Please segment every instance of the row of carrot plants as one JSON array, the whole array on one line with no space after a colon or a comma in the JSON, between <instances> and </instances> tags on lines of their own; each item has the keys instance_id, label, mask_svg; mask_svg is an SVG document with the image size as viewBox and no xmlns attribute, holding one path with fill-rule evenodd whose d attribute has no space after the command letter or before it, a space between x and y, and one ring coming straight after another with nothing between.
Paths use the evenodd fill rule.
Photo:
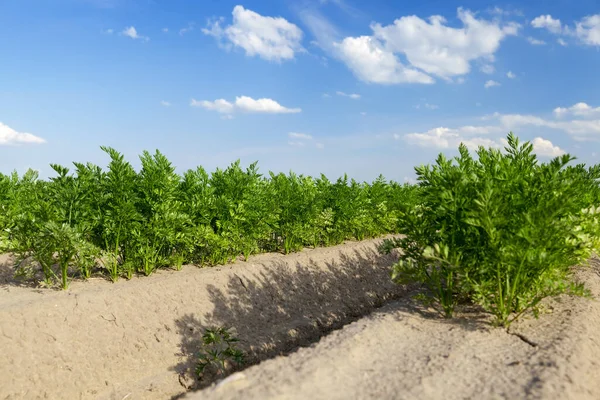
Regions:
<instances>
[{"instance_id":1,"label":"row of carrot plants","mask_svg":"<svg viewBox=\"0 0 600 400\"><path fill-rule=\"evenodd\" d=\"M225 263L241 255L246 259L254 253L278 251L289 253L303 248L338 244L347 239L364 239L398 231L402 220L399 216L415 205L418 187L388 181L381 177L371 183L360 183L345 176L333 182L323 175L316 178L289 173L261 175L255 163L244 169L238 162L209 174L202 166L179 175L170 161L158 151L153 154L145 152L140 156L141 166L138 172L115 148L101 147L110 159L106 169L92 164L74 163L73 171L61 165L51 165L55 176L43 181L33 169L23 174L0 175L0 251L13 253L16 257L16 273L28 276L40 274L43 282L66 289L73 277L86 279L99 273L115 281L121 277L130 278L135 274L149 275L159 268L170 267L180 269L183 264L213 265Z\"/></svg>"}]
</instances>

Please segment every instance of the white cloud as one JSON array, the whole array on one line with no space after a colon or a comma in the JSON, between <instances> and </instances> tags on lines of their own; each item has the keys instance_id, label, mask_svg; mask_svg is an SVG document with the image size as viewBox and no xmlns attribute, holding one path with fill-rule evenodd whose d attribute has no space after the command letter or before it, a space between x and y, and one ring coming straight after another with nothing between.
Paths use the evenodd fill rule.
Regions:
<instances>
[{"instance_id":1,"label":"white cloud","mask_svg":"<svg viewBox=\"0 0 600 400\"><path fill-rule=\"evenodd\" d=\"M42 138L34 135L30 133L25 133L19 132L0 122L0 145L9 145L32 144L41 144L47 142Z\"/></svg>"},{"instance_id":2,"label":"white cloud","mask_svg":"<svg viewBox=\"0 0 600 400\"><path fill-rule=\"evenodd\" d=\"M553 110L554 114L558 117L563 117L569 115L577 116L582 117L591 117L595 115L600 116L600 107L593 107L583 102L579 102L568 108L558 107Z\"/></svg>"},{"instance_id":3,"label":"white cloud","mask_svg":"<svg viewBox=\"0 0 600 400\"><path fill-rule=\"evenodd\" d=\"M232 11L233 19L232 24L223 28L221 24L224 18L209 23L208 27L201 31L206 34L226 42L228 46L232 45L244 49L247 56L257 56L270 61L279 61L294 59L295 53L304 51L301 45L303 33L297 26L281 17L265 17L238 4Z\"/></svg>"},{"instance_id":4,"label":"white cloud","mask_svg":"<svg viewBox=\"0 0 600 400\"><path fill-rule=\"evenodd\" d=\"M596 46L600 46L600 13L595 15L587 16L580 21L576 23L576 29L575 27L576 36L584 43L588 45Z\"/></svg>"},{"instance_id":5,"label":"white cloud","mask_svg":"<svg viewBox=\"0 0 600 400\"><path fill-rule=\"evenodd\" d=\"M231 103L223 99L218 99L214 101L198 101L192 98L190 105L194 107L201 107L210 110L216 111L222 113L230 113L234 111L234 104Z\"/></svg>"},{"instance_id":6,"label":"white cloud","mask_svg":"<svg viewBox=\"0 0 600 400\"><path fill-rule=\"evenodd\" d=\"M167 33L169 32L169 29L165 27L166 28L162 28L162 32Z\"/></svg>"},{"instance_id":7,"label":"white cloud","mask_svg":"<svg viewBox=\"0 0 600 400\"><path fill-rule=\"evenodd\" d=\"M399 60L394 53L383 49L383 45L375 38L368 36L362 36L360 37L347 37L340 43L336 43L335 46L341 60L344 61L357 77L363 81L382 84L417 83L430 84L435 81L428 75L416 69L404 66Z\"/></svg>"},{"instance_id":8,"label":"white cloud","mask_svg":"<svg viewBox=\"0 0 600 400\"><path fill-rule=\"evenodd\" d=\"M498 82L493 80L489 80L485 82L484 86L486 89L489 88L502 85Z\"/></svg>"},{"instance_id":9,"label":"white cloud","mask_svg":"<svg viewBox=\"0 0 600 400\"><path fill-rule=\"evenodd\" d=\"M478 119L488 121L487 125L477 126L465 125L457 128L439 127L423 132L414 132L402 135L394 133L393 138L397 140L402 139L411 144L423 147L443 149L455 149L461 141L471 149L475 149L479 145L486 147L501 147L507 143L504 137L508 131L517 131L544 132L549 129L563 132L576 141L595 141L600 142L600 107L593 107L585 103L581 102L569 107L559 107L554 110L554 118L527 114L506 114L494 113ZM548 140L537 135L531 142L535 151L539 156L554 157L565 153L565 151Z\"/></svg>"},{"instance_id":10,"label":"white cloud","mask_svg":"<svg viewBox=\"0 0 600 400\"><path fill-rule=\"evenodd\" d=\"M305 145L305 143L300 141L288 141L288 143L290 146L299 147L304 147Z\"/></svg>"},{"instance_id":11,"label":"white cloud","mask_svg":"<svg viewBox=\"0 0 600 400\"><path fill-rule=\"evenodd\" d=\"M552 142L549 140L544 139L540 137L536 137L531 141L535 153L540 156L551 157L556 157L565 154L564 150L557 146L554 146Z\"/></svg>"},{"instance_id":12,"label":"white cloud","mask_svg":"<svg viewBox=\"0 0 600 400\"><path fill-rule=\"evenodd\" d=\"M163 100L162 99L160 103L162 106L169 107L171 106L171 103L167 101Z\"/></svg>"},{"instance_id":13,"label":"white cloud","mask_svg":"<svg viewBox=\"0 0 600 400\"><path fill-rule=\"evenodd\" d=\"M325 147L326 146L322 143L316 143L315 146L317 149L324 149Z\"/></svg>"},{"instance_id":14,"label":"white cloud","mask_svg":"<svg viewBox=\"0 0 600 400\"><path fill-rule=\"evenodd\" d=\"M141 40L146 41L150 40L149 37L145 36L139 35L135 27L133 26L129 26L131 27L126 27L121 33L121 35L129 37L136 40Z\"/></svg>"},{"instance_id":15,"label":"white cloud","mask_svg":"<svg viewBox=\"0 0 600 400\"><path fill-rule=\"evenodd\" d=\"M519 26L514 23L502 23L498 20L490 21L483 19L478 19L469 11L459 8L457 12L463 26L459 28L448 27L444 18L440 16L432 16L425 20L415 16L403 16L387 26L376 23L371 24L372 35L343 37L329 21L315 10L303 10L299 15L303 22L315 37L319 46L347 65L357 78L366 82L382 84L395 84L410 83L431 84L435 82L434 75L449 82L464 83L463 76L471 71L471 62L478 60L490 65L494 60L494 54L499 47L500 42L507 36L516 34Z\"/></svg>"},{"instance_id":16,"label":"white cloud","mask_svg":"<svg viewBox=\"0 0 600 400\"><path fill-rule=\"evenodd\" d=\"M456 76L464 75L470 72L470 62L479 59L492 62L494 54L499 47L502 40L509 35L517 35L518 25L511 23L501 26L498 21L489 21L482 19L477 19L472 12L459 8L457 14L463 25L462 29L445 26L446 21L442 16L436 15L429 17L428 22L416 16L406 16L396 20L391 25L385 26L376 23L371 25L375 37L383 43L386 50L391 52L404 54L411 66L418 68L426 73L446 79Z\"/></svg>"},{"instance_id":17,"label":"white cloud","mask_svg":"<svg viewBox=\"0 0 600 400\"><path fill-rule=\"evenodd\" d=\"M533 45L546 45L546 42L542 40L537 39L532 37L527 37L528 42Z\"/></svg>"},{"instance_id":18,"label":"white cloud","mask_svg":"<svg viewBox=\"0 0 600 400\"><path fill-rule=\"evenodd\" d=\"M562 25L559 19L555 19L550 15L541 15L531 21L531 25L535 28L544 28L548 30L553 33L558 34L562 33L563 31Z\"/></svg>"},{"instance_id":19,"label":"white cloud","mask_svg":"<svg viewBox=\"0 0 600 400\"><path fill-rule=\"evenodd\" d=\"M496 131L500 128L481 126L483 127L466 126L454 129L444 127L440 127L432 129L423 133L410 133L403 136L403 139L409 143L422 147L428 147L445 149L448 148L456 148L462 142L470 149L476 149L481 145L487 147L500 147L499 141L484 137L469 137L469 135L476 134L487 134L493 131ZM401 139L400 135L395 134L394 139Z\"/></svg>"},{"instance_id":20,"label":"white cloud","mask_svg":"<svg viewBox=\"0 0 600 400\"><path fill-rule=\"evenodd\" d=\"M499 120L502 126L508 129L518 128L528 126L548 128L558 130L565 132L575 140L580 141L600 141L600 119L593 119L594 116L600 116L600 107L595 108L583 103L578 103L570 108L563 108L559 107L554 110L555 119L548 119L533 115L511 114L495 114L490 118L495 118ZM585 119L564 119L564 117L568 116Z\"/></svg>"},{"instance_id":21,"label":"white cloud","mask_svg":"<svg viewBox=\"0 0 600 400\"><path fill-rule=\"evenodd\" d=\"M325 98L329 98L332 96L330 95L331 94L326 93L322 94L322 97Z\"/></svg>"},{"instance_id":22,"label":"white cloud","mask_svg":"<svg viewBox=\"0 0 600 400\"><path fill-rule=\"evenodd\" d=\"M256 100L246 96L236 97L236 107L244 111L250 112L263 113L297 113L301 112L301 108L287 108L281 105L275 101L271 99L267 98L256 99Z\"/></svg>"},{"instance_id":23,"label":"white cloud","mask_svg":"<svg viewBox=\"0 0 600 400\"><path fill-rule=\"evenodd\" d=\"M544 28L556 35L575 37L579 39L581 43L591 46L600 46L600 14L585 16L580 21L576 21L573 29L561 23L559 19L555 19L550 15L542 15L534 19L531 23L535 28ZM565 46L566 42L560 38L557 40L560 45Z\"/></svg>"},{"instance_id":24,"label":"white cloud","mask_svg":"<svg viewBox=\"0 0 600 400\"><path fill-rule=\"evenodd\" d=\"M506 75L509 79L513 79L516 78L516 73L515 75L512 71L508 71Z\"/></svg>"},{"instance_id":25,"label":"white cloud","mask_svg":"<svg viewBox=\"0 0 600 400\"><path fill-rule=\"evenodd\" d=\"M340 91L338 91L335 93L339 96L347 97L353 99L360 99L361 96L358 94L348 94L344 92Z\"/></svg>"},{"instance_id":26,"label":"white cloud","mask_svg":"<svg viewBox=\"0 0 600 400\"><path fill-rule=\"evenodd\" d=\"M489 64L485 64L480 67L481 72L485 73L486 74L492 74L495 72L495 68L493 65Z\"/></svg>"},{"instance_id":27,"label":"white cloud","mask_svg":"<svg viewBox=\"0 0 600 400\"><path fill-rule=\"evenodd\" d=\"M443 127L435 128L423 133L413 133L407 134L402 137L396 134L393 138L398 139L402 138L409 143L421 147L443 149L456 149L461 142L471 150L476 150L481 146L488 148L500 148L508 144L503 137L496 138L482 137L478 136L470 137L469 134L484 134L503 131L502 127L486 126L479 127L471 126L464 126L459 128L454 129ZM560 147L556 146L550 141L537 136L531 142L537 155L547 157L553 157L561 155L565 153Z\"/></svg>"},{"instance_id":28,"label":"white cloud","mask_svg":"<svg viewBox=\"0 0 600 400\"><path fill-rule=\"evenodd\" d=\"M199 107L225 114L233 113L235 111L239 111L251 113L271 113L275 114L292 113L297 113L301 112L301 108L287 108L281 105L277 102L271 99L267 98L254 99L247 96L237 96L234 104L224 99L218 99L214 101L200 101L193 99L191 100L190 105L194 107Z\"/></svg>"},{"instance_id":29,"label":"white cloud","mask_svg":"<svg viewBox=\"0 0 600 400\"><path fill-rule=\"evenodd\" d=\"M107 29L103 31L102 32L102 33L110 35L114 33L114 30L112 29Z\"/></svg>"},{"instance_id":30,"label":"white cloud","mask_svg":"<svg viewBox=\"0 0 600 400\"><path fill-rule=\"evenodd\" d=\"M188 26L179 30L179 35L182 36L187 33L193 31L195 28L195 23L188 23Z\"/></svg>"},{"instance_id":31,"label":"white cloud","mask_svg":"<svg viewBox=\"0 0 600 400\"><path fill-rule=\"evenodd\" d=\"M302 133L293 132L289 132L288 135L289 138L296 139L308 140L312 140L312 136L308 134Z\"/></svg>"}]
</instances>

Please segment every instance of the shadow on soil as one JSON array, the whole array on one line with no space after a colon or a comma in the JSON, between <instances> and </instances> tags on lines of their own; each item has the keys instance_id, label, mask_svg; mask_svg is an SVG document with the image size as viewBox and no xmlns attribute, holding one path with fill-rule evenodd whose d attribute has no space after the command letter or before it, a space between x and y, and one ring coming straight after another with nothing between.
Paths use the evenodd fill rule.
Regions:
<instances>
[{"instance_id":1,"label":"shadow on soil","mask_svg":"<svg viewBox=\"0 0 600 400\"><path fill-rule=\"evenodd\" d=\"M200 338L205 329L211 327L229 327L240 340L238 347L247 353L247 361L244 368L277 355L288 354L299 348L312 344L328 333L352 322L393 300L399 300L400 309L427 318L439 319L441 323L453 323L470 330L481 326L480 322L471 316L452 320L444 320L434 311L413 300L412 295L417 293L417 289L404 287L392 283L390 279L390 268L397 259L397 254L381 255L371 248L347 252L341 251L338 261L328 260L317 262L312 259L307 263L293 265L282 260L269 265L268 272L238 274L231 278L225 290L212 286L207 286L215 311L201 315L187 315L175 321L178 332L181 336L181 350L182 362L173 368L180 376L180 383L189 390L205 388L221 376L206 376L201 381L192 376L201 344Z\"/></svg>"}]
</instances>

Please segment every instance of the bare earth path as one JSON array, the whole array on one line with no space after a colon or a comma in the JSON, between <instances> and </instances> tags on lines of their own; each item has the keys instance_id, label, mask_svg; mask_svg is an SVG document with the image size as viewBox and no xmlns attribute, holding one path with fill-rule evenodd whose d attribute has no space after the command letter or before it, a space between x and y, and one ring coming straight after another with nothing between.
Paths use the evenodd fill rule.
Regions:
<instances>
[{"instance_id":1,"label":"bare earth path","mask_svg":"<svg viewBox=\"0 0 600 400\"><path fill-rule=\"evenodd\" d=\"M329 335L313 346L284 357L272 359L231 376L217 385L186 397L191 400L212 399L451 399L557 399L600 400L600 306L597 300L564 297L547 302L552 312L541 316L539 320L527 319L511 328L513 334L491 327L476 313L465 314L456 321L443 321L415 308L414 303L406 299L393 302L380 310ZM592 269L579 274L596 297L600 295L600 262L594 260Z\"/></svg>"}]
</instances>

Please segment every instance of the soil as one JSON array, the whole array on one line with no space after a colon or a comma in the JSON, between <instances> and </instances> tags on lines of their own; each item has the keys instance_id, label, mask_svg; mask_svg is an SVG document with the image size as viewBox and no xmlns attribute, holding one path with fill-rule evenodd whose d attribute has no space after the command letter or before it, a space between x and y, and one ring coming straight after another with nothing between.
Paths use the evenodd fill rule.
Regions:
<instances>
[{"instance_id":1,"label":"soil","mask_svg":"<svg viewBox=\"0 0 600 400\"><path fill-rule=\"evenodd\" d=\"M240 341L240 348L249 353L249 364L255 363L312 343L328 332L369 313L392 299L402 297L407 290L390 282L388 269L397 256L380 256L375 249L380 240L371 240L327 248L309 249L292 255L264 254L231 265L209 268L186 266L180 271L160 271L153 275L110 283L102 278L93 278L86 282L74 281L67 291L39 288L12 278L10 256L0 255L0 399L169 399L206 384L194 378L193 373L201 335L205 328L216 326L232 327Z\"/></svg>"},{"instance_id":2,"label":"soil","mask_svg":"<svg viewBox=\"0 0 600 400\"><path fill-rule=\"evenodd\" d=\"M152 276L111 283L97 277L86 282L73 282L68 292L35 287L11 279L9 256L0 256L0 399L281 399L600 399L600 302L591 299L562 296L545 302L546 310L538 319L526 316L508 331L490 326L490 317L476 309L462 309L456 319L446 320L411 298L417 289L391 284L388 271L398 255L380 256L376 251L377 239L328 248L308 249L292 255L264 254L227 266L208 268L185 266L182 271L161 271ZM214 326L230 326L241 340L240 347L249 354L250 367L208 387L192 375L203 329ZM589 269L578 269L578 275L596 297L600 296L600 261L593 259Z\"/></svg>"},{"instance_id":3,"label":"soil","mask_svg":"<svg viewBox=\"0 0 600 400\"><path fill-rule=\"evenodd\" d=\"M326 336L314 346L301 349L286 357L277 357L235 374L205 390L186 396L186 400L215 399L443 399L551 399L600 400L600 304L595 300L562 296L545 302L546 313L535 319L530 316L514 324L509 331L491 326L489 317L475 310L466 310L454 320L443 320L427 309L420 308L408 298L395 301L366 317ZM595 297L600 296L600 260L591 261L592 268L577 272Z\"/></svg>"}]
</instances>

